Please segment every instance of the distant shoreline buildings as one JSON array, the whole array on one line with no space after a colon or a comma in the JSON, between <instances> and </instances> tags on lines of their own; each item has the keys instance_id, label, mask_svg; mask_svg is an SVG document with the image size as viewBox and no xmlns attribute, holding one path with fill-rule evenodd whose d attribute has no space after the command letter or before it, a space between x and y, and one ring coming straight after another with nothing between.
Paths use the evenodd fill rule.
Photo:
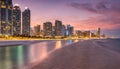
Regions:
<instances>
[{"instance_id":1,"label":"distant shoreline buildings","mask_svg":"<svg viewBox=\"0 0 120 69\"><path fill-rule=\"evenodd\" d=\"M59 38L57 39L62 38L102 38L100 37L104 38L105 37L104 33L102 36L101 31L101 30L99 27L96 31L96 34L94 31L94 33L90 31L84 31L78 30L74 30L74 27L70 25L66 25L66 27L63 23L62 25L62 21L56 20L55 21L55 25L54 27L52 22L47 22L43 23L43 29L41 29L40 25L36 25L34 28L34 35L32 35L33 37L48 38Z\"/></svg>"},{"instance_id":2,"label":"distant shoreline buildings","mask_svg":"<svg viewBox=\"0 0 120 69\"><path fill-rule=\"evenodd\" d=\"M40 25L38 25L34 26L34 35L30 35L32 36L36 37L34 36L45 38L62 38L66 37L73 36L74 31L74 27L70 25L65 26L62 22L63 21L57 20L55 20L54 26L53 23L48 21L48 22L43 23L43 29L41 29Z\"/></svg>"}]
</instances>

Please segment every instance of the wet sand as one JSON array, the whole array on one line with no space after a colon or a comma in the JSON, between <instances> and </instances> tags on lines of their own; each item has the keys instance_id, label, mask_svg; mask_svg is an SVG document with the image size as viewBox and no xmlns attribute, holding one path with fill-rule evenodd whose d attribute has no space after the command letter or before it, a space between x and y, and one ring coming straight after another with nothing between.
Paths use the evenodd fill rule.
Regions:
<instances>
[{"instance_id":1,"label":"wet sand","mask_svg":"<svg viewBox=\"0 0 120 69\"><path fill-rule=\"evenodd\" d=\"M41 62L35 66L30 69L120 69L120 39L105 39L103 40L88 40L80 41L76 43L70 45L57 50L52 53L48 55L48 57Z\"/></svg>"}]
</instances>

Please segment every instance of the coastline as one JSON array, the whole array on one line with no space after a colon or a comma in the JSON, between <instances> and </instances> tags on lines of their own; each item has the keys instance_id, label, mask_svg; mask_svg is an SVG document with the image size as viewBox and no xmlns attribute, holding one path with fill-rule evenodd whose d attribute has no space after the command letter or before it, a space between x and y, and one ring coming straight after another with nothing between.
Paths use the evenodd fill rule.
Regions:
<instances>
[{"instance_id":1,"label":"coastline","mask_svg":"<svg viewBox=\"0 0 120 69\"><path fill-rule=\"evenodd\" d=\"M40 42L49 41L63 40L101 40L103 39L93 38L90 39L86 38L88 39L84 38L79 38L75 39L21 39L13 40L15 39L10 40L10 39L5 40L4 38L4 40L0 40L0 47L10 46L21 45L27 45ZM120 39L120 38L109 38L112 39ZM105 37L103 40L106 39Z\"/></svg>"},{"instance_id":2,"label":"coastline","mask_svg":"<svg viewBox=\"0 0 120 69\"><path fill-rule=\"evenodd\" d=\"M12 46L19 45L28 45L41 42L48 41L55 41L58 40L56 41L61 40L76 40L76 39L21 39L23 40L20 39L18 40L0 40L0 47ZM80 39L77 39L77 41L78 40Z\"/></svg>"}]
</instances>

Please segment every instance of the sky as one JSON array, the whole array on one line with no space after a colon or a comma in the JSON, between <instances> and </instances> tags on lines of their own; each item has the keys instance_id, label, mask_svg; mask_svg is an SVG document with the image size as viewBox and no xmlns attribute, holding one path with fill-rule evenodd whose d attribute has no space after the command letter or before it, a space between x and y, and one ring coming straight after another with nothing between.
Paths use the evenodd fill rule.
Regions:
<instances>
[{"instance_id":1,"label":"sky","mask_svg":"<svg viewBox=\"0 0 120 69\"><path fill-rule=\"evenodd\" d=\"M53 23L54 25L55 21L56 20L60 20L62 21L64 25L70 24L70 25L74 26L75 30L98 30L96 29L100 27L102 32L103 33L109 36L120 37L120 8L119 3L120 5L120 0L13 0L14 5L15 4L19 4L21 8L22 12L24 9L24 7L26 7L30 8L31 12L31 25L32 27L38 24L41 25L45 22L49 21Z\"/></svg>"}]
</instances>

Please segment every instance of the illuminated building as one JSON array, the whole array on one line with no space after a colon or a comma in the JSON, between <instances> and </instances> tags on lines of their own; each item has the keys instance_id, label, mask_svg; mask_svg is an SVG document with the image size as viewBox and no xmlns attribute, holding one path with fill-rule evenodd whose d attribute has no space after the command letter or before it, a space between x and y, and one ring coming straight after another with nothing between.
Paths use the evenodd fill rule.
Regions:
<instances>
[{"instance_id":1,"label":"illuminated building","mask_svg":"<svg viewBox=\"0 0 120 69\"><path fill-rule=\"evenodd\" d=\"M96 32L96 37L100 38L101 34L101 29L99 27L98 30Z\"/></svg>"},{"instance_id":2,"label":"illuminated building","mask_svg":"<svg viewBox=\"0 0 120 69\"><path fill-rule=\"evenodd\" d=\"M40 33L40 25L36 25L38 26L34 26L34 35L39 35Z\"/></svg>"},{"instance_id":3,"label":"illuminated building","mask_svg":"<svg viewBox=\"0 0 120 69\"><path fill-rule=\"evenodd\" d=\"M76 36L80 38L82 36L82 32L80 30L76 30L75 33Z\"/></svg>"},{"instance_id":4,"label":"illuminated building","mask_svg":"<svg viewBox=\"0 0 120 69\"><path fill-rule=\"evenodd\" d=\"M12 0L0 0L0 34L8 35L12 35L12 11L13 7Z\"/></svg>"},{"instance_id":5,"label":"illuminated building","mask_svg":"<svg viewBox=\"0 0 120 69\"><path fill-rule=\"evenodd\" d=\"M70 36L73 36L74 32L74 27L72 26L71 25L70 29L69 33L70 31Z\"/></svg>"},{"instance_id":6,"label":"illuminated building","mask_svg":"<svg viewBox=\"0 0 120 69\"><path fill-rule=\"evenodd\" d=\"M30 36L34 36L34 32L33 28L30 28Z\"/></svg>"},{"instance_id":7,"label":"illuminated building","mask_svg":"<svg viewBox=\"0 0 120 69\"><path fill-rule=\"evenodd\" d=\"M66 35L68 36L72 36L74 32L74 27L70 25L67 25L67 30Z\"/></svg>"},{"instance_id":8,"label":"illuminated building","mask_svg":"<svg viewBox=\"0 0 120 69\"><path fill-rule=\"evenodd\" d=\"M66 35L66 29L65 25L62 25L62 37L65 37Z\"/></svg>"},{"instance_id":9,"label":"illuminated building","mask_svg":"<svg viewBox=\"0 0 120 69\"><path fill-rule=\"evenodd\" d=\"M83 33L82 31L82 36L85 37L90 37L91 33L90 31L84 31Z\"/></svg>"},{"instance_id":10,"label":"illuminated building","mask_svg":"<svg viewBox=\"0 0 120 69\"><path fill-rule=\"evenodd\" d=\"M55 23L55 36L59 37L60 36L61 38L62 34L62 21L56 20Z\"/></svg>"},{"instance_id":11,"label":"illuminated building","mask_svg":"<svg viewBox=\"0 0 120 69\"><path fill-rule=\"evenodd\" d=\"M91 37L96 37L96 34L95 34L91 32Z\"/></svg>"},{"instance_id":12,"label":"illuminated building","mask_svg":"<svg viewBox=\"0 0 120 69\"><path fill-rule=\"evenodd\" d=\"M26 36L30 36L30 22L31 20L30 19L31 17L29 8L26 7L24 11L22 13L22 35Z\"/></svg>"},{"instance_id":13,"label":"illuminated building","mask_svg":"<svg viewBox=\"0 0 120 69\"><path fill-rule=\"evenodd\" d=\"M101 33L101 29L99 28L98 27L97 36L100 38Z\"/></svg>"},{"instance_id":14,"label":"illuminated building","mask_svg":"<svg viewBox=\"0 0 120 69\"><path fill-rule=\"evenodd\" d=\"M43 24L44 36L47 37L52 37L52 23L51 22L47 22Z\"/></svg>"},{"instance_id":15,"label":"illuminated building","mask_svg":"<svg viewBox=\"0 0 120 69\"><path fill-rule=\"evenodd\" d=\"M20 35L21 33L21 10L18 4L15 4L15 5L13 9L13 35Z\"/></svg>"},{"instance_id":16,"label":"illuminated building","mask_svg":"<svg viewBox=\"0 0 120 69\"><path fill-rule=\"evenodd\" d=\"M52 29L52 35L55 36L55 26L53 26Z\"/></svg>"}]
</instances>

